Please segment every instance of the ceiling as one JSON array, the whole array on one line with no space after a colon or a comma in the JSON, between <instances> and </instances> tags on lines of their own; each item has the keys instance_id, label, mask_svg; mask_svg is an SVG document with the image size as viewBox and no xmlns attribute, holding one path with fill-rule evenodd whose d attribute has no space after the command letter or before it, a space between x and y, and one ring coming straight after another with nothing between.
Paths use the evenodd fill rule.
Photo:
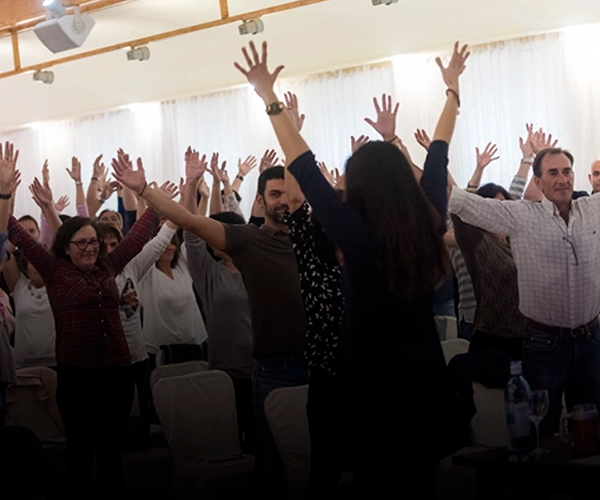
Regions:
<instances>
[{"instance_id":1,"label":"ceiling","mask_svg":"<svg viewBox=\"0 0 600 500\"><path fill-rule=\"evenodd\" d=\"M372 7L370 0L331 0L264 16L264 34L253 36L239 36L237 22L149 44L152 57L146 62L127 61L124 49L54 66L55 79L52 86L33 81L31 72L0 79L0 130L6 130L34 122L78 116L137 102L160 100L203 93L244 83L232 62L241 58L240 48L251 39L269 41L272 64L285 64L284 75L291 76L356 65L405 53L449 48L454 40L476 43L554 30L569 26L600 21L600 3L596 0L464 0L399 0L396 5ZM91 13L96 23L83 48L54 55L39 42L31 30L19 34L20 56L24 67L54 59L172 30L220 19L219 0L133 0ZM290 0L228 0L230 16L282 4ZM0 38L0 73L13 70L13 58L10 37ZM17 3L23 0L0 0L4 3Z\"/></svg>"}]
</instances>

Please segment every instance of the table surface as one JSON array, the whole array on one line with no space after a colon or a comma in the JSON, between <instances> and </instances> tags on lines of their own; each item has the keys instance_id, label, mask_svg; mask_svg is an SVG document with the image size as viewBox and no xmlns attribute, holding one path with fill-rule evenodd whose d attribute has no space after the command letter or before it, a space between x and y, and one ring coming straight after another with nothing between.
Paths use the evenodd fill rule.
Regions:
<instances>
[{"instance_id":1,"label":"table surface","mask_svg":"<svg viewBox=\"0 0 600 500\"><path fill-rule=\"evenodd\" d=\"M554 468L552 467L569 468L598 468L600 464L584 464L571 462L581 457L575 455L573 448L569 445L562 442L561 438L556 436L550 438L542 439L540 444L541 448L549 450L549 453L544 454L537 458L526 456L511 456L507 447L485 449L481 451L455 456L452 460L453 465L473 467L480 469L483 468L503 466L513 468L521 468L525 467L529 469L533 467Z\"/></svg>"}]
</instances>

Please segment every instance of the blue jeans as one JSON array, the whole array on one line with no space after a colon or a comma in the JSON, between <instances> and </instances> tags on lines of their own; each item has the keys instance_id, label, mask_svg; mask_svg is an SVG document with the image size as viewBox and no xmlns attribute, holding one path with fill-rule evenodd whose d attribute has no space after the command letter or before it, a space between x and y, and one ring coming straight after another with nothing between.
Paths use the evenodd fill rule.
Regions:
<instances>
[{"instance_id":1,"label":"blue jeans","mask_svg":"<svg viewBox=\"0 0 600 500\"><path fill-rule=\"evenodd\" d=\"M264 403L267 396L271 390L284 387L290 387L308 384L308 371L305 367L301 356L255 356L254 360L253 381L253 392L252 396L256 428L255 441L254 486L253 497L261 500L286 498L287 494L285 490L286 482L282 463L272 434L265 416Z\"/></svg>"},{"instance_id":2,"label":"blue jeans","mask_svg":"<svg viewBox=\"0 0 600 500\"><path fill-rule=\"evenodd\" d=\"M540 436L551 436L558 430L562 404L562 394L565 393L567 407L569 411L577 404L594 403L600 410L600 327L585 336L575 338L570 336L558 336L530 329L525 337L522 362L524 378L528 381L532 390L539 389L547 389L549 394L549 407L547 415L540 425Z\"/></svg>"}]
</instances>

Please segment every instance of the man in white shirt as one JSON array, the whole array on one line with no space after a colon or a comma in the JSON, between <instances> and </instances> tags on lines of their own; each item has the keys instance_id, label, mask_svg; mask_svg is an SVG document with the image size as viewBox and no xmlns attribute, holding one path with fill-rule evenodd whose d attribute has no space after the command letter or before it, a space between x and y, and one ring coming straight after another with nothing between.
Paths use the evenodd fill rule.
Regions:
<instances>
[{"instance_id":1,"label":"man in white shirt","mask_svg":"<svg viewBox=\"0 0 600 500\"><path fill-rule=\"evenodd\" d=\"M479 197L456 188L452 192L448 209L466 222L491 232L509 237L513 254L518 270L519 308L529 321L523 354L524 375L533 389L547 389L550 397L550 408L541 428L542 434L549 435L558 428L563 390L569 409L575 404L594 403L600 408L600 330L598 320L600 308L600 197L592 196L572 200L574 175L573 170L573 155L559 148L550 148L539 152L533 164L534 182L544 195L541 203L526 201L507 202Z\"/></svg>"}]
</instances>

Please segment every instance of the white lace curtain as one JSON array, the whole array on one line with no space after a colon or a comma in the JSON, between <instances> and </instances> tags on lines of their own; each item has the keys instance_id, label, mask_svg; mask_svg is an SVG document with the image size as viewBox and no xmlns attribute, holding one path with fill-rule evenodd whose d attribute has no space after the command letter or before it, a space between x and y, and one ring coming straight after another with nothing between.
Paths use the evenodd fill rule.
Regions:
<instances>
[{"instance_id":1,"label":"white lace curtain","mask_svg":"<svg viewBox=\"0 0 600 500\"><path fill-rule=\"evenodd\" d=\"M475 163L475 146L483 146L489 141L497 142L502 159L488 167L483 180L508 185L518 166L521 153L518 147L518 136L524 134L526 121L542 127L559 138L561 146L569 148L576 157L576 188L587 189L588 166L600 153L596 138L600 133L597 81L600 74L600 60L588 56L600 39L596 26L575 28L555 34L502 42L475 48L462 81L462 106L451 150L450 169L459 184L466 185ZM0 139L13 141L21 151L19 164L26 185L37 175L45 158L49 158L54 196L69 195L74 206L74 187L65 170L74 154L82 161L84 182L90 179L93 159L102 152L106 165L119 146L134 156L142 156L150 179L177 181L183 171L183 154L188 145L208 154L218 150L228 163L230 174L235 176L238 158L251 154L260 157L267 148L279 149L260 100L247 85L226 91L160 103L139 104L78 119L41 123L0 134ZM350 135L368 134L373 139L377 135L363 120L365 116L374 116L372 97L390 92L401 104L397 130L417 162L422 162L425 154L412 138L417 126L432 132L443 103L444 87L434 60L436 54L418 54L398 57L387 62L303 78L280 80L279 95L288 90L297 93L302 110L307 116L303 133L316 155L330 167L342 167L350 152ZM256 170L244 182L241 190L243 211L249 214L256 183ZM37 214L37 210L23 185L17 198L16 212ZM113 199L106 205L114 207L117 201ZM65 212L75 213L72 205Z\"/></svg>"}]
</instances>

